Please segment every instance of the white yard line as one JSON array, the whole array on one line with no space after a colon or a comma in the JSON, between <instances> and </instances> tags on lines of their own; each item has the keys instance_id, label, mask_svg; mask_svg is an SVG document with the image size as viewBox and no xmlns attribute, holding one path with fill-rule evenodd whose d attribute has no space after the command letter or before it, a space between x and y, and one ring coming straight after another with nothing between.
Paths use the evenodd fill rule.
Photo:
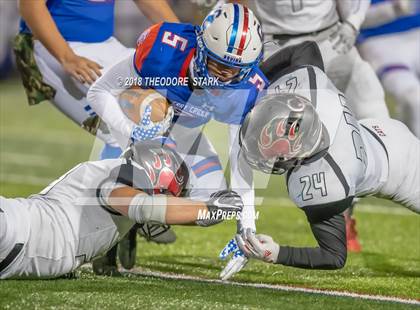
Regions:
<instances>
[{"instance_id":1,"label":"white yard line","mask_svg":"<svg viewBox=\"0 0 420 310\"><path fill-rule=\"evenodd\" d=\"M307 293L338 297L344 297L387 302L393 302L405 304L420 305L420 300L380 295L373 295L361 293L356 293L344 291L317 289L294 286L274 284L254 283L248 283L232 281L224 281L216 279L210 279L181 274L175 274L152 271L147 271L135 269L128 272L136 275L154 277L165 279L193 281L239 286L248 287L269 289L283 291Z\"/></svg>"}]
</instances>

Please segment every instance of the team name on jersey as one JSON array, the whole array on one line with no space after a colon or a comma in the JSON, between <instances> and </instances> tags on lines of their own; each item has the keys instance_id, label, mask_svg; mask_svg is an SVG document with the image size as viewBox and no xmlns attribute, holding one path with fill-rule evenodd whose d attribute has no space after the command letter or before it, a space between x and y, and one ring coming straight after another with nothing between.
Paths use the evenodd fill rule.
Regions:
<instances>
[{"instance_id":1,"label":"team name on jersey","mask_svg":"<svg viewBox=\"0 0 420 310\"><path fill-rule=\"evenodd\" d=\"M210 112L200 108L199 107L183 103L174 101L173 103L175 111L176 114L180 114L186 116L190 116L204 118L206 119L210 117Z\"/></svg>"}]
</instances>

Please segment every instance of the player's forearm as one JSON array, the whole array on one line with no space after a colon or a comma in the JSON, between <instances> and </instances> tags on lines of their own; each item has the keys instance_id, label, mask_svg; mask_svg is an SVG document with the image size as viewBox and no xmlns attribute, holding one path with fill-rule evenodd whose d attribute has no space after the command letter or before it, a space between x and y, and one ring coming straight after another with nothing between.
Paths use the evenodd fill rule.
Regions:
<instances>
[{"instance_id":1,"label":"player's forearm","mask_svg":"<svg viewBox=\"0 0 420 310\"><path fill-rule=\"evenodd\" d=\"M276 263L288 266L307 269L338 269L343 268L345 263L345 259L344 255L336 255L323 249L319 248L304 248L284 246L280 246L280 250L278 258Z\"/></svg>"},{"instance_id":2,"label":"player's forearm","mask_svg":"<svg viewBox=\"0 0 420 310\"><path fill-rule=\"evenodd\" d=\"M249 165L238 157L240 149L238 138L239 126L235 125L230 125L229 140L230 146L230 156L231 178L231 189L237 192L242 199L244 204L241 218L238 223L238 228L250 228L256 231L255 218L255 195L253 183L253 172Z\"/></svg>"},{"instance_id":3,"label":"player's forearm","mask_svg":"<svg viewBox=\"0 0 420 310\"><path fill-rule=\"evenodd\" d=\"M124 216L132 216L130 208L134 204L138 203L139 199L135 199L137 195L143 196L147 197L147 205L142 209L143 214L137 217L138 219L150 216L152 221L160 221L160 223L165 224L178 225L193 224L197 221L200 212L208 212L207 205L203 202L176 197L163 195L150 196L139 190L125 186L114 189L107 200L109 206ZM150 204L154 204L152 210L145 210L151 207Z\"/></svg>"},{"instance_id":4,"label":"player's forearm","mask_svg":"<svg viewBox=\"0 0 420 310\"><path fill-rule=\"evenodd\" d=\"M191 200L178 197L173 197L169 196L167 199L167 203L166 220L167 224L195 224L198 218L200 212L207 212L208 208L204 202L196 201Z\"/></svg>"},{"instance_id":5,"label":"player's forearm","mask_svg":"<svg viewBox=\"0 0 420 310\"><path fill-rule=\"evenodd\" d=\"M179 22L178 18L168 4L166 0L134 0L134 1L142 13L154 24L161 22Z\"/></svg>"},{"instance_id":6,"label":"player's forearm","mask_svg":"<svg viewBox=\"0 0 420 310\"><path fill-rule=\"evenodd\" d=\"M339 269L344 267L347 255L345 226L344 217L342 214L336 215L329 219L315 224L311 224L311 228L314 235L318 242L319 247L297 247L281 246L276 264L308 269Z\"/></svg>"},{"instance_id":7,"label":"player's forearm","mask_svg":"<svg viewBox=\"0 0 420 310\"><path fill-rule=\"evenodd\" d=\"M35 38L39 40L56 59L61 63L67 61L65 60L75 55L72 50L60 33L55 23L46 6L45 0L19 0L19 10L21 15L31 30Z\"/></svg>"},{"instance_id":8,"label":"player's forearm","mask_svg":"<svg viewBox=\"0 0 420 310\"><path fill-rule=\"evenodd\" d=\"M370 5L370 0L337 0L337 10L339 14L341 21L350 23L356 30L359 30L364 20Z\"/></svg>"},{"instance_id":9,"label":"player's forearm","mask_svg":"<svg viewBox=\"0 0 420 310\"><path fill-rule=\"evenodd\" d=\"M89 90L87 96L87 100L97 114L104 120L106 124L122 134L125 137L129 138L134 124L131 120L126 117L119 106L117 97L130 86L124 86L124 81L137 78L132 69L132 55L126 59L114 65L93 84Z\"/></svg>"}]
</instances>

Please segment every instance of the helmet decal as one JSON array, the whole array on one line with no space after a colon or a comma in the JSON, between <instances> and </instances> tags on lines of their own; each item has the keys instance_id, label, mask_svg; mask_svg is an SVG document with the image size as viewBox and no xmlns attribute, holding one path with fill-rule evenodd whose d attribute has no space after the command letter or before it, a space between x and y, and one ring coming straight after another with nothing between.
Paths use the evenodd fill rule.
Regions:
<instances>
[{"instance_id":1,"label":"helmet decal","mask_svg":"<svg viewBox=\"0 0 420 310\"><path fill-rule=\"evenodd\" d=\"M147 168L147 171L146 171L149 176L150 179L152 184L154 185L156 182L156 176L154 170L147 161L145 164L145 168Z\"/></svg>"},{"instance_id":2,"label":"helmet decal","mask_svg":"<svg viewBox=\"0 0 420 310\"><path fill-rule=\"evenodd\" d=\"M152 164L145 162L144 164L147 173L153 186L154 192L159 193L167 191L176 196L180 194L183 188L185 176L183 175L183 171L179 168L175 173L174 170L176 165L174 161L168 153L164 151L158 153L151 151L153 155L153 159Z\"/></svg>"},{"instance_id":3,"label":"helmet decal","mask_svg":"<svg viewBox=\"0 0 420 310\"><path fill-rule=\"evenodd\" d=\"M269 159L275 157L285 157L289 158L298 153L302 146L301 140L302 136L299 130L300 119L287 119L275 117L263 127L258 142L258 146L259 150L265 159Z\"/></svg>"},{"instance_id":4,"label":"helmet decal","mask_svg":"<svg viewBox=\"0 0 420 310\"><path fill-rule=\"evenodd\" d=\"M209 14L207 16L203 22L203 27L202 25L203 30L207 28L214 20L214 19L219 17L222 11L219 7L218 9L217 9Z\"/></svg>"},{"instance_id":5,"label":"helmet decal","mask_svg":"<svg viewBox=\"0 0 420 310\"><path fill-rule=\"evenodd\" d=\"M164 153L164 160L165 166L170 167L172 166L172 161L169 155L170 154Z\"/></svg>"},{"instance_id":6,"label":"helmet decal","mask_svg":"<svg viewBox=\"0 0 420 310\"><path fill-rule=\"evenodd\" d=\"M162 168L162 164L160 156L155 153L154 154L154 158L153 165L154 169L157 169L158 170Z\"/></svg>"}]
</instances>

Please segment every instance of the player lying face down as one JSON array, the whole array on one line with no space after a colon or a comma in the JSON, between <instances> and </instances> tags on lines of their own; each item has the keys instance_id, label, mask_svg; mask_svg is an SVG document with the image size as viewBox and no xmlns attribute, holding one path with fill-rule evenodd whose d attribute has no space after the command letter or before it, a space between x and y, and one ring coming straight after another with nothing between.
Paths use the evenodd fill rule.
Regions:
<instances>
[{"instance_id":1,"label":"player lying face down","mask_svg":"<svg viewBox=\"0 0 420 310\"><path fill-rule=\"evenodd\" d=\"M371 195L386 197L420 214L420 141L400 122L391 119L354 121L349 110L339 96L331 96L334 101L317 103L317 110L308 99L296 94L280 93L266 96L248 115L241 129L241 155L252 168L271 174L282 174L287 172L286 179L290 198L305 212L318 246L314 248L280 246L269 235L255 235L250 229L235 237L239 247L247 257L256 258L267 262L302 268L319 269L333 269L342 268L346 261L346 239L343 213L351 204L353 198ZM403 168L405 159L411 163L410 168ZM335 108L340 108L336 114L332 112ZM326 102L329 110L322 108Z\"/></svg>"},{"instance_id":2,"label":"player lying face down","mask_svg":"<svg viewBox=\"0 0 420 310\"><path fill-rule=\"evenodd\" d=\"M188 188L188 171L180 156L169 147L158 141L148 141L132 145L120 158L79 164L38 194L32 195L28 198L6 199L0 196L0 279L13 278L54 278L68 273L110 249L136 223L184 224L208 226L221 222L224 214L241 212L243 205L241 198L233 191L220 191L213 194L207 202L201 202L180 198ZM199 213L210 212L209 216L198 217Z\"/></svg>"}]
</instances>

